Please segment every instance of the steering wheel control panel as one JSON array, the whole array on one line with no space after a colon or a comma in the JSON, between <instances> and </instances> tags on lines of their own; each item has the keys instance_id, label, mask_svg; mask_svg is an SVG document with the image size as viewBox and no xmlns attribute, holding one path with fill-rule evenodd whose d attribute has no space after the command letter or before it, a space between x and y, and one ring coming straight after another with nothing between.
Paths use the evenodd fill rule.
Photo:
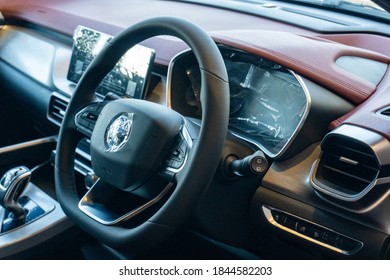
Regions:
<instances>
[{"instance_id":1,"label":"steering wheel control panel","mask_svg":"<svg viewBox=\"0 0 390 280\"><path fill-rule=\"evenodd\" d=\"M187 159L188 154L188 150L190 149L192 145L192 141L190 136L185 126L181 127L181 132L177 137L170 151L169 156L166 160L165 164L167 170L175 173L179 171L180 171Z\"/></svg>"},{"instance_id":2,"label":"steering wheel control panel","mask_svg":"<svg viewBox=\"0 0 390 280\"><path fill-rule=\"evenodd\" d=\"M77 114L75 118L75 122L79 130L87 136L90 137L94 128L99 115L103 108L107 103L108 102L98 102L89 105L82 110Z\"/></svg>"}]
</instances>

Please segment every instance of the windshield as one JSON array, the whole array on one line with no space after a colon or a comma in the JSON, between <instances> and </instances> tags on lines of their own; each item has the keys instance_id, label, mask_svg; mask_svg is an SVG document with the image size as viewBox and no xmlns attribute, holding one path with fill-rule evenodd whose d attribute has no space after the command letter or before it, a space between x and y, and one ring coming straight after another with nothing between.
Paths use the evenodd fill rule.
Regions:
<instances>
[{"instance_id":1,"label":"windshield","mask_svg":"<svg viewBox=\"0 0 390 280\"><path fill-rule=\"evenodd\" d=\"M363 15L367 15L372 16L378 18L389 20L390 18L390 14L385 10L378 5L374 1L366 0L293 0L287 1L283 0L281 1L288 2L295 2L308 4L312 5L319 6L326 8L331 9L353 13L359 13Z\"/></svg>"}]
</instances>

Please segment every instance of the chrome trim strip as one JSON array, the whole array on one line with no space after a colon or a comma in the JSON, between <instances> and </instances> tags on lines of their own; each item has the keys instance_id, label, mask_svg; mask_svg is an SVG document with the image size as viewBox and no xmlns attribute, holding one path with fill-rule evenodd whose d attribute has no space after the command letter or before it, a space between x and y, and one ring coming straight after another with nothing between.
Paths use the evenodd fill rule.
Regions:
<instances>
[{"instance_id":1,"label":"chrome trim strip","mask_svg":"<svg viewBox=\"0 0 390 280\"><path fill-rule=\"evenodd\" d=\"M168 66L167 76L166 91L166 99L167 107L171 109L174 109L172 108L171 99L171 82L172 78L171 78L173 70L174 65L176 61L177 60L182 56L186 54L191 52L191 49L187 49L178 53L178 54L173 57Z\"/></svg>"},{"instance_id":2,"label":"chrome trim strip","mask_svg":"<svg viewBox=\"0 0 390 280\"><path fill-rule=\"evenodd\" d=\"M273 153L267 149L260 143L247 137L242 135L238 132L236 132L229 130L230 133L235 136L254 145L261 150L268 156L275 159L281 156L287 149L291 144L298 134L306 120L311 108L311 98L310 93L305 83L301 77L290 69L285 68L295 77L302 89L306 97L306 106L305 111L301 119L293 133L283 147L279 151L278 153ZM169 62L167 77L167 82L166 95L168 107L172 109L171 94L171 78L175 62L182 56L187 54L191 52L191 50L187 49L174 56L170 63ZM224 46L225 49L236 50L229 47ZM241 50L236 49L240 52Z\"/></svg>"},{"instance_id":3,"label":"chrome trim strip","mask_svg":"<svg viewBox=\"0 0 390 280\"><path fill-rule=\"evenodd\" d=\"M146 203L142 205L137 208L130 211L126 214L114 220L108 221L110 220L105 220L90 212L88 208L90 207L87 202L89 201L89 194L94 190L94 186L89 190L79 202L78 207L82 212L96 221L104 225L116 225L122 222L124 222L130 219L144 211L155 204L163 198L169 191L174 185L171 181L156 197ZM100 180L99 178L95 184L95 185Z\"/></svg>"},{"instance_id":4,"label":"chrome trim strip","mask_svg":"<svg viewBox=\"0 0 390 280\"><path fill-rule=\"evenodd\" d=\"M348 255L352 255L358 252L365 245L360 241L355 239L344 235L325 227L310 221L284 211L270 207L266 205L262 206L263 213L269 223L278 228L284 231L318 245L326 248L341 254ZM272 209L277 211L296 218L310 224L312 224L325 230L347 238L356 242L357 242L358 246L354 250L350 251L346 251L341 249L322 242L300 233L284 226L275 221L271 213Z\"/></svg>"},{"instance_id":5,"label":"chrome trim strip","mask_svg":"<svg viewBox=\"0 0 390 280\"><path fill-rule=\"evenodd\" d=\"M48 143L55 143L57 140L57 136L52 136L48 137L42 138L39 139L25 142L4 147L0 148L0 156L2 153L6 153L16 151L21 149L30 148L36 146L37 146Z\"/></svg>"},{"instance_id":6,"label":"chrome trim strip","mask_svg":"<svg viewBox=\"0 0 390 280\"><path fill-rule=\"evenodd\" d=\"M90 173L94 173L93 169L88 166L84 164L80 161L76 159L75 160L74 169L81 174L81 175L86 176Z\"/></svg>"},{"instance_id":7,"label":"chrome trim strip","mask_svg":"<svg viewBox=\"0 0 390 280\"><path fill-rule=\"evenodd\" d=\"M76 148L76 154L80 155L82 157L88 161L90 162L91 161L91 157L90 154L89 154L85 152L79 148Z\"/></svg>"},{"instance_id":8,"label":"chrome trim strip","mask_svg":"<svg viewBox=\"0 0 390 280\"><path fill-rule=\"evenodd\" d=\"M341 156L339 159L341 161L348 164L353 165L355 166L359 164L359 162L357 161L355 161L351 159Z\"/></svg>"}]
</instances>

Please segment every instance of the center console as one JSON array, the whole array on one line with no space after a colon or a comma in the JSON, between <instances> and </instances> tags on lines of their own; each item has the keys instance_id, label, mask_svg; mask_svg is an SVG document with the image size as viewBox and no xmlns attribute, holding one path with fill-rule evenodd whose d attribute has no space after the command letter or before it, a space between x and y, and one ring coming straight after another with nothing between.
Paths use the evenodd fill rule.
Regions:
<instances>
[{"instance_id":1,"label":"center console","mask_svg":"<svg viewBox=\"0 0 390 280\"><path fill-rule=\"evenodd\" d=\"M0 258L9 258L21 252L26 252L50 240L59 234L69 229L72 225L63 212L59 204L55 199L52 167L49 161L51 152L56 144L56 137L49 137L1 148L0 149L0 169L4 174L0 182L0 191L2 199L0 210Z\"/></svg>"}]
</instances>

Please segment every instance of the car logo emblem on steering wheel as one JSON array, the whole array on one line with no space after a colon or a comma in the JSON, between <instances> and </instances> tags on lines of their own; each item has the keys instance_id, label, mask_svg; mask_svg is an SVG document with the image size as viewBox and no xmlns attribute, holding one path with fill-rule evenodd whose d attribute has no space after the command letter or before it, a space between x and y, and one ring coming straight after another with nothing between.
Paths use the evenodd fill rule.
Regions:
<instances>
[{"instance_id":1,"label":"car logo emblem on steering wheel","mask_svg":"<svg viewBox=\"0 0 390 280\"><path fill-rule=\"evenodd\" d=\"M128 141L132 129L134 113L121 113L115 116L111 121L106 130L105 135L105 147L107 152L116 152L120 150Z\"/></svg>"}]
</instances>

